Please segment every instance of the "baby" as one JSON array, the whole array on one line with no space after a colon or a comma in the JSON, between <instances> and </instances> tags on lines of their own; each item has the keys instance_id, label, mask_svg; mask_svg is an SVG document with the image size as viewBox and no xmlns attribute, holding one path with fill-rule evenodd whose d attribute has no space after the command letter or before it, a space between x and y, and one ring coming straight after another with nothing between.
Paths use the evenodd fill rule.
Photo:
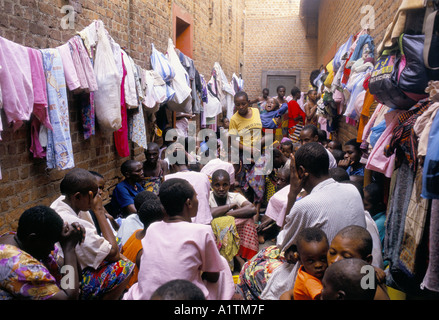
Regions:
<instances>
[{"instance_id":1,"label":"baby","mask_svg":"<svg viewBox=\"0 0 439 320\"><path fill-rule=\"evenodd\" d=\"M284 293L280 298L280 300L319 300L323 286L321 281L328 266L327 259L327 254L329 247L327 236L320 228L304 228L298 235L296 243L296 252L294 252L295 258L301 263L293 289Z\"/></svg>"}]
</instances>

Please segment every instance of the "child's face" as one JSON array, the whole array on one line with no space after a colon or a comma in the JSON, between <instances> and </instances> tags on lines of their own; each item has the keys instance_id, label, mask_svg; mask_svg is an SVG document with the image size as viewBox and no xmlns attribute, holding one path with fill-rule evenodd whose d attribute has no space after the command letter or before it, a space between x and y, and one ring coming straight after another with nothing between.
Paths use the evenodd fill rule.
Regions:
<instances>
[{"instance_id":1,"label":"child's face","mask_svg":"<svg viewBox=\"0 0 439 320\"><path fill-rule=\"evenodd\" d=\"M324 273L328 266L327 258L328 248L328 243L325 241L319 241L321 242L314 241L308 242L302 241L301 246L299 253L300 260L306 272L319 279L323 279Z\"/></svg>"},{"instance_id":2,"label":"child's face","mask_svg":"<svg viewBox=\"0 0 439 320\"><path fill-rule=\"evenodd\" d=\"M277 178L276 185L276 189L279 190L283 189L283 188L289 184L289 176L283 171L279 172L278 172L276 176Z\"/></svg>"},{"instance_id":3,"label":"child's face","mask_svg":"<svg viewBox=\"0 0 439 320\"><path fill-rule=\"evenodd\" d=\"M224 118L223 123L224 128L228 129L229 127L229 119L225 119Z\"/></svg>"},{"instance_id":4,"label":"child's face","mask_svg":"<svg viewBox=\"0 0 439 320\"><path fill-rule=\"evenodd\" d=\"M98 194L102 196L103 195L103 191L104 189L105 183L104 179L100 177L96 177L97 182L98 186Z\"/></svg>"},{"instance_id":5,"label":"child's face","mask_svg":"<svg viewBox=\"0 0 439 320\"><path fill-rule=\"evenodd\" d=\"M277 106L277 104L274 98L270 98L270 100L269 98L266 104L265 109L268 112L275 110Z\"/></svg>"},{"instance_id":6,"label":"child's face","mask_svg":"<svg viewBox=\"0 0 439 320\"><path fill-rule=\"evenodd\" d=\"M332 240L327 255L328 266L340 260L354 258L365 259L361 255L359 249L361 248L362 242L360 239L352 239L338 235Z\"/></svg>"},{"instance_id":7,"label":"child's face","mask_svg":"<svg viewBox=\"0 0 439 320\"><path fill-rule=\"evenodd\" d=\"M336 143L333 141L332 141L328 143L327 148L332 154L333 151L336 147Z\"/></svg>"},{"instance_id":8,"label":"child's face","mask_svg":"<svg viewBox=\"0 0 439 320\"><path fill-rule=\"evenodd\" d=\"M281 150L285 157L290 158L290 156L293 152L292 150L293 146L291 145L281 145Z\"/></svg>"}]
</instances>

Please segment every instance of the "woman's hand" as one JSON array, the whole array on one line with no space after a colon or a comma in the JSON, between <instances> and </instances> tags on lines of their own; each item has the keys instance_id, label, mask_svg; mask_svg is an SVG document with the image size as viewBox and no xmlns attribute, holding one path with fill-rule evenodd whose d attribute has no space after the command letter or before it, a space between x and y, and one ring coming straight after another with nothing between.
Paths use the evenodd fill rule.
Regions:
<instances>
[{"instance_id":1,"label":"woman's hand","mask_svg":"<svg viewBox=\"0 0 439 320\"><path fill-rule=\"evenodd\" d=\"M70 225L67 223L65 223L62 231L61 236L60 243L63 248L74 248L76 245L81 244L84 242L86 232L84 227L80 224L76 222L75 222Z\"/></svg>"}]
</instances>

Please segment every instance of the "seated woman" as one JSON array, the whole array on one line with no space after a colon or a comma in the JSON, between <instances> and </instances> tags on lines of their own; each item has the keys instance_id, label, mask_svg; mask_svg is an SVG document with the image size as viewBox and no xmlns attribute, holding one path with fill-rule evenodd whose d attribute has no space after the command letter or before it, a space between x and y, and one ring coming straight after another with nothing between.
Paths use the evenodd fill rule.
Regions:
<instances>
[{"instance_id":1,"label":"seated woman","mask_svg":"<svg viewBox=\"0 0 439 320\"><path fill-rule=\"evenodd\" d=\"M164 220L150 225L146 234L142 241L143 252L138 277L138 282L133 285L124 296L123 300L149 300L156 289L169 281L176 279L181 279L190 281L199 287L207 299L228 300L233 296L234 287L233 278L225 260L219 253L211 227L206 225L192 223L191 219L196 216L198 209L198 202L195 190L190 183L183 179L169 179L162 184L159 193L160 200L165 210Z\"/></svg>"},{"instance_id":2,"label":"seated woman","mask_svg":"<svg viewBox=\"0 0 439 320\"><path fill-rule=\"evenodd\" d=\"M211 223L220 251L232 267L232 259L235 257L241 268L245 261L250 259L258 252L259 248L258 238L256 228L253 217L256 213L256 207L251 203L241 194L229 192L230 186L230 177L227 171L221 169L213 172L211 186L212 190L209 197L209 203L211 210L213 219ZM232 226L236 226L238 237L236 237L235 227Z\"/></svg>"},{"instance_id":3,"label":"seated woman","mask_svg":"<svg viewBox=\"0 0 439 320\"><path fill-rule=\"evenodd\" d=\"M144 153L146 159L143 165L143 171L144 175L142 184L144 189L155 193L158 194L159 189L162 182L163 182L164 178L168 171L168 164L163 160L159 159L159 147L156 143L152 142L148 144L148 146Z\"/></svg>"},{"instance_id":4,"label":"seated woman","mask_svg":"<svg viewBox=\"0 0 439 320\"><path fill-rule=\"evenodd\" d=\"M75 247L82 242L85 234L84 228L78 223L66 224L62 219L53 209L45 206L36 206L25 211L19 218L17 232L11 232L0 236L0 250L1 254L0 271L0 300L66 300L79 299L79 287L80 271L77 266L77 258L75 252ZM63 265L72 267L74 272L66 274L73 277L69 279L71 286L62 286L60 269ZM64 254L64 261L57 261L55 243L59 243Z\"/></svg>"}]
</instances>

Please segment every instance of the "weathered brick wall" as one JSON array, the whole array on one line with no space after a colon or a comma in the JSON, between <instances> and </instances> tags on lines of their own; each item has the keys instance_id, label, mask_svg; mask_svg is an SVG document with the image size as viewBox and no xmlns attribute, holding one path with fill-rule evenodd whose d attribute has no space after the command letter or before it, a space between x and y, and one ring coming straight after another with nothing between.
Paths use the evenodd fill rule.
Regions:
<instances>
[{"instance_id":1,"label":"weathered brick wall","mask_svg":"<svg viewBox=\"0 0 439 320\"><path fill-rule=\"evenodd\" d=\"M362 21L366 21L365 17L370 10L366 10L362 14L362 8L366 6L372 6L375 16L374 22L375 28L369 31L374 40L376 46L380 45L387 27L392 21L402 1L370 0L322 0L319 13L318 58L318 65L325 64L329 62L335 54L334 50L337 49L347 41L350 36L362 31ZM345 118L340 122L339 139L344 142L348 140L356 137L357 127L351 125L346 123Z\"/></svg>"},{"instance_id":2,"label":"weathered brick wall","mask_svg":"<svg viewBox=\"0 0 439 320\"><path fill-rule=\"evenodd\" d=\"M173 39L172 15L173 5L178 6L189 13L194 19L193 59L197 68L208 80L215 61L219 61L229 80L234 72L238 74L243 51L243 0L215 0L203 1L181 0L151 0L145 1L123 0L19 0L0 0L0 36L25 46L36 48L53 48L68 41L76 32L81 30L97 19L101 19L111 35L133 58L137 64L146 69L150 69L151 42L160 52L166 52L169 37ZM28 122L15 133L6 124L4 112L2 117L4 129L0 143L0 164L3 178L0 182L0 233L16 228L19 216L25 209L38 204L49 205L59 194L59 184L66 172L46 169L46 159L33 159L30 151L30 126ZM96 135L87 140L83 138L80 115L77 104L73 96L69 93L70 126L76 166L89 170L98 171L106 177L106 200L113 188L122 178L119 167L127 158L120 158L115 150L113 135L103 133L97 130ZM61 29L61 20L66 14L60 12L63 5L73 5L77 13L73 31ZM143 150L131 143L131 158L143 160Z\"/></svg>"},{"instance_id":3,"label":"weathered brick wall","mask_svg":"<svg viewBox=\"0 0 439 320\"><path fill-rule=\"evenodd\" d=\"M244 70L243 77L245 81L245 89L252 99L260 96L262 89L262 72L268 70L301 71L300 87L304 92L308 89L310 73L317 67L317 39L306 38L306 29L303 21L300 16L300 0L283 0L279 1L261 0L246 0L245 17L245 39ZM288 95L291 88L287 88ZM269 93L274 95L277 93Z\"/></svg>"}]
</instances>

